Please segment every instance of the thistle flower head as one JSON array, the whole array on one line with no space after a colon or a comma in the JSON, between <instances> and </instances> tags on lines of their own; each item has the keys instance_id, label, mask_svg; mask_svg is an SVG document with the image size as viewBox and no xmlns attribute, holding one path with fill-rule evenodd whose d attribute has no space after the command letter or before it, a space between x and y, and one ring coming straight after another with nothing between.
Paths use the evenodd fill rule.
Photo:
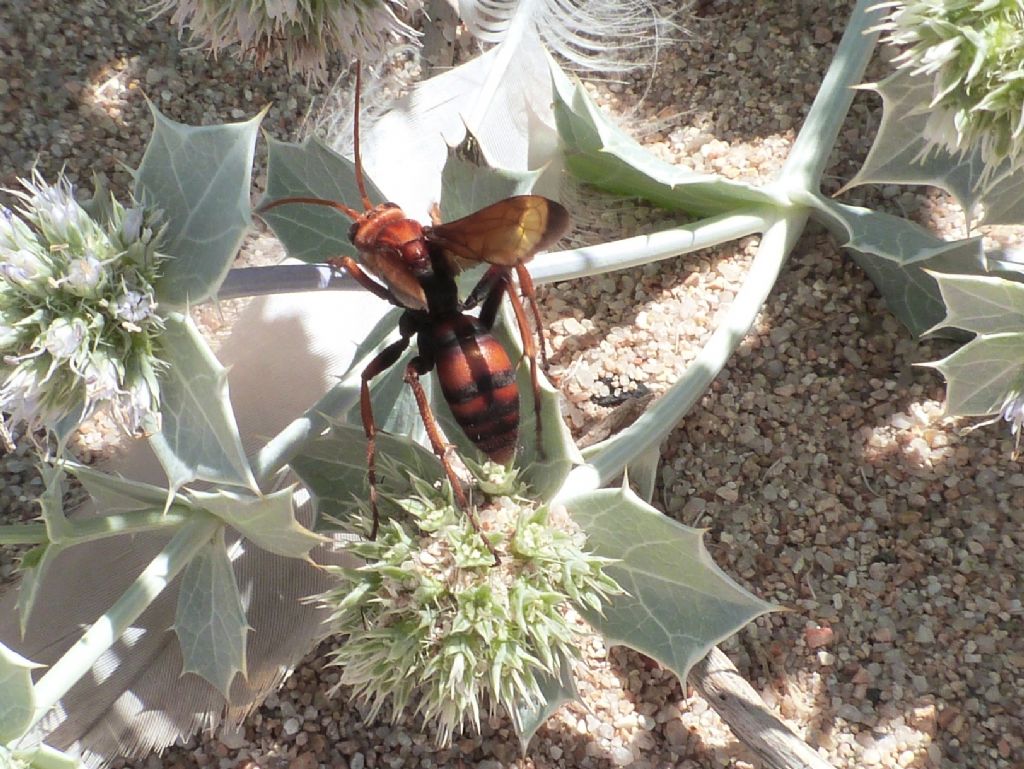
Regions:
<instances>
[{"instance_id":1,"label":"thistle flower head","mask_svg":"<svg viewBox=\"0 0 1024 769\"><path fill-rule=\"evenodd\" d=\"M335 52L366 62L378 61L390 53L396 40L412 41L417 33L397 17L396 11L405 9L405 3L395 0L309 0L302 2L275 0L158 0L153 7L158 14L173 10L171 21L183 31L186 27L215 54L232 45L239 45L239 55L253 55L259 65L270 59L284 59L290 72L298 72L322 81L328 79L328 55Z\"/></svg>"},{"instance_id":2,"label":"thistle flower head","mask_svg":"<svg viewBox=\"0 0 1024 769\"><path fill-rule=\"evenodd\" d=\"M887 18L879 27L885 40L902 49L895 61L900 68L915 76L932 77L933 94L926 134L931 141L956 155L979 147L987 168L993 169L1007 158L1017 164L1024 155L1024 5L1017 0L917 0L913 2L884 2L879 5L890 9Z\"/></svg>"},{"instance_id":3,"label":"thistle flower head","mask_svg":"<svg viewBox=\"0 0 1024 769\"><path fill-rule=\"evenodd\" d=\"M571 603L599 611L604 597L622 591L604 571L606 560L585 552L585 539L564 510L531 503L517 493L493 497L475 510L485 535L502 557L498 567L465 513L453 506L450 494L414 480L418 493L398 502L407 514L383 524L376 540L351 542L347 547L365 562L360 568L333 570L341 582L319 600L331 611L334 628L348 636L332 654L332 663L343 667L338 686L352 686L354 695L368 705L368 718L374 718L387 703L394 721L409 707L437 728L437 741L443 746L469 725L478 731L481 713L507 712L519 730L518 705L537 706L545 703L540 684L578 660L578 631L566 615ZM522 491L512 472L501 484ZM493 482L497 466L487 468Z\"/></svg>"},{"instance_id":4,"label":"thistle flower head","mask_svg":"<svg viewBox=\"0 0 1024 769\"><path fill-rule=\"evenodd\" d=\"M31 428L54 426L70 415L86 416L102 405L112 406L115 415L131 433L148 431L156 426L159 393L155 376L146 375L157 365L152 345L162 329L152 288L162 256L157 252L160 230L155 227L156 214L141 208L126 208L112 200L106 221L97 221L76 201L72 186L63 176L50 186L35 171L30 179L22 180L23 190L7 190L23 203L17 212L0 207L0 409Z\"/></svg>"}]
</instances>

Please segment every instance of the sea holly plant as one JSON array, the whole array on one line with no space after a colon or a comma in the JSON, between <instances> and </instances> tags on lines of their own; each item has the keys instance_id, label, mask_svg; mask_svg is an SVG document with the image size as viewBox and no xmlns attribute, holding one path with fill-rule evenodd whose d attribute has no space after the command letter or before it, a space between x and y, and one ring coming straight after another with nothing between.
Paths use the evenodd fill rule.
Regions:
<instances>
[{"instance_id":1,"label":"sea holly plant","mask_svg":"<svg viewBox=\"0 0 1024 769\"><path fill-rule=\"evenodd\" d=\"M490 711L508 714L524 744L559 703L573 699L577 614L606 639L642 651L684 678L701 654L769 608L713 565L698 532L675 522L649 506L661 442L706 390L754 322L808 218L825 222L878 284L894 313L915 333L953 326L978 338L936 366L949 378L951 411L1004 415L1017 435L1023 422L1018 275L1006 261L989 277L978 237L948 242L906 219L825 198L819 181L880 29L900 44L917 44L895 32L900 12L860 2L785 166L773 182L758 186L680 170L653 157L597 110L584 89L549 61L553 90L533 106L551 168L561 164L576 181L685 213L694 221L652 234L547 254L530 265L535 282L565 280L665 259L757 234L761 242L744 284L703 349L675 384L627 429L580 452L560 419L556 391L542 384L540 451L526 363L516 370L523 399L519 454L511 468L487 467L455 424L443 397L424 379L437 419L457 450L483 531L476 533L456 506L440 463L425 445L417 407L403 381L404 359L374 379L372 406L382 417L378 446L382 524L378 539L368 541L366 447L357 392L366 363L395 338L398 310L386 313L359 347L343 380L297 420L247 456L231 407L224 371L184 311L215 296L253 295L270 279L275 291L334 289L318 263L343 253L360 256L345 239L349 218L320 205L279 206L264 217L291 255L309 266L227 271L250 220L249 181L258 121L201 128L179 125L154 112L156 128L137 175L133 200L119 204L100 192L90 206L80 206L65 181L25 180L17 209L0 221L5 407L29 425L47 427L59 440L43 469L42 522L0 527L0 542L33 546L24 556L16 637L0 624L1 762L47 766L65 759L40 742L65 695L165 592L175 597L173 619L153 633L174 629L182 655L182 691L211 687L232 705L252 666L253 611L267 597L245 591L237 578L245 559L262 552L297 562L329 561L337 540L349 560L328 570L338 580L307 603L276 608L291 617L328 615L347 636L332 656L352 692L376 714L416 708L443 742ZM1006 85L1003 95L949 106L959 143L979 138L966 123L977 110L1015 104L1013 77L980 79L979 70L1009 37L964 35L878 86L885 102L884 126L856 182L929 182L955 194L976 221L1017 221L1017 159L995 157L1014 145L1020 126L987 118L999 135L977 150L927 138L934 87L913 79L938 73L933 65L967 66L966 74L941 74L941 91L982 82ZM51 660L31 629L44 587L65 576L56 565L69 553L129 533L154 536L157 554L62 656ZM70 463L61 453L73 423L102 407L110 407L132 433L145 433L168 478L162 487ZM271 141L266 203L282 197L320 197L359 205L353 165L314 139L298 145ZM449 218L532 188L541 176L526 169L486 170L465 153L452 153L441 179L440 206ZM62 505L68 472L82 484L98 514L69 514ZM496 331L514 361L523 351L506 318ZM87 368L97 354L118 362L104 379ZM307 526L299 522L296 507L310 497L315 510ZM960 377L981 362L989 367L986 381ZM402 193L367 186L375 201ZM256 688L241 705L252 706L267 689ZM503 557L496 567L482 537ZM280 484L288 470L298 485Z\"/></svg>"},{"instance_id":2,"label":"sea holly plant","mask_svg":"<svg viewBox=\"0 0 1024 769\"><path fill-rule=\"evenodd\" d=\"M181 656L182 687L201 680L228 699L250 668L250 597L239 583L234 562L250 548L305 562L322 555L323 532L345 531L351 539L345 551L365 565L335 570L339 583L318 599L351 641L337 654L358 694L398 715L406 702L418 707L441 741L478 724L481 712L508 714L525 744L555 706L575 696L572 667L578 660L579 612L600 632L654 654L685 677L690 662L768 607L713 566L700 540L623 491L611 501L612 517L635 518L641 564L614 534L592 544L573 516L595 516L610 503L580 495L559 499L567 477L583 461L560 419L556 392L544 383L539 411L524 407L520 427L523 444L513 468L481 465L434 387L429 387L434 408L472 475L470 494L504 564L499 568L445 485L438 458L418 444L419 418L396 365L374 384L374 406L389 415L379 445L385 525L377 542L366 541L366 443L353 394L363 366L394 330L394 313L364 342L348 375L303 417L304 430L289 429L247 458L231 409L226 374L183 310L216 295L249 220L248 192L257 121L198 129L175 123L154 111L155 131L136 175L135 199L123 206L104 192L84 207L64 180L52 191L36 178L27 184L33 208L10 214L4 289L21 302L37 277L52 291L71 283L81 260L98 275L88 286L136 286L151 326L134 317L122 332L152 329L144 338L112 341L99 333L122 317L124 304L94 290L75 302L43 304L23 312L36 334L5 337L16 365L25 354L43 358L46 371L68 358L63 349L143 354L152 376L150 418L131 434L145 435L168 479L164 487L116 476L73 463L63 455L71 403L77 418L119 403L93 396L74 358L56 417L26 399L10 425L48 428L60 439L42 466L41 522L0 528L0 542L33 546L23 555L16 638L4 637L5 756L41 766L55 758L40 740L48 730L52 711L165 590L175 594L174 621L156 631L174 630ZM62 656L42 663L33 656L33 616L48 609L41 599L47 585L63 578L61 563L68 554L126 534L159 536L160 551ZM436 619L425 632L440 645L419 650L413 677L390 689L386 677L365 675L381 644L371 635L359 641L351 617L365 617L372 631L393 636L398 608L393 598ZM270 191L327 183L318 195L351 198L352 165L312 141L301 145L271 144ZM703 596L667 644L648 629L638 634L608 617L659 616L674 595ZM481 172L480 184L441 201L451 211L530 189L531 176ZM311 228L299 221L316 247L294 249L311 262L339 253L338 221L329 219ZM69 474L82 485L97 515L73 515L63 507ZM49 232L36 198L57 199L75 231ZM432 560L445 566L420 574L422 586L407 597L393 592L394 578ZM298 491L318 502L312 529L298 523ZM42 257L53 253L45 274L26 276L22 249ZM649 564L641 542L672 542L672 556ZM497 331L515 361L523 352L505 321ZM527 364L516 371L521 392L532 392ZM125 272L141 255L150 257L144 276ZM274 490L287 467L302 484ZM87 318L68 334L63 311ZM158 226L127 228L127 217ZM142 245L119 232L145 232ZM459 179L458 159L445 178ZM594 531L613 532L606 519Z\"/></svg>"}]
</instances>

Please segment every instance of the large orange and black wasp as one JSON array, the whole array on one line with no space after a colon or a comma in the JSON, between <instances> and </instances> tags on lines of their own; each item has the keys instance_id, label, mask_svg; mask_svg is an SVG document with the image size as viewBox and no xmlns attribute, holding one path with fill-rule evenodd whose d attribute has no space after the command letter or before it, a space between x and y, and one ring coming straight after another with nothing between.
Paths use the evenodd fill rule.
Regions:
<instances>
[{"instance_id":1,"label":"large orange and black wasp","mask_svg":"<svg viewBox=\"0 0 1024 769\"><path fill-rule=\"evenodd\" d=\"M440 224L438 211L431 212L433 223L427 227L408 217L395 203L372 204L367 194L362 171L358 120L361 77L357 68L355 91L354 150L355 176L363 208L362 212L339 202L311 197L286 197L263 205L259 213L287 204L310 204L332 207L352 219L348 237L360 255L361 265L347 255L326 260L332 268L345 271L368 291L403 310L398 326L400 339L383 349L361 373L360 410L367 442L368 479L373 520L370 538L375 539L379 525L375 464L377 427L372 410L369 386L372 379L396 363L415 337L419 353L406 366L404 380L410 385L434 453L439 457L458 503L481 536L479 523L446 454L448 449L419 378L436 369L444 397L463 432L489 459L506 465L515 456L519 424L519 396L513 364L504 348L491 333L504 295L509 297L530 366L539 448L541 431L537 352L522 303L511 278L514 270L525 297L529 300L540 343L541 359L546 362L543 332L532 281L524 266L536 253L553 245L568 229L569 215L562 205L535 194L509 197L458 220ZM491 265L464 301L459 298L456 276L461 270L481 262ZM486 537L482 538L498 563L498 556ZM466 312L480 306L477 317Z\"/></svg>"}]
</instances>

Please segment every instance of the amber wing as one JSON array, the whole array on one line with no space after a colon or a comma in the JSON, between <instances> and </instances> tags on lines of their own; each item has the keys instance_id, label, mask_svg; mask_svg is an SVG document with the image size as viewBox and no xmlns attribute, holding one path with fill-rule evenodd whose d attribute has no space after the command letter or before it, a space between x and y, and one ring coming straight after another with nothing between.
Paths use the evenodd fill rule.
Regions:
<instances>
[{"instance_id":1,"label":"amber wing","mask_svg":"<svg viewBox=\"0 0 1024 769\"><path fill-rule=\"evenodd\" d=\"M458 220L426 228L424 233L428 240L442 247L457 270L465 269L479 262L509 266L514 266L529 260L534 254L551 246L568 230L570 216L562 205L541 196L525 195L511 197L495 203Z\"/></svg>"}]
</instances>

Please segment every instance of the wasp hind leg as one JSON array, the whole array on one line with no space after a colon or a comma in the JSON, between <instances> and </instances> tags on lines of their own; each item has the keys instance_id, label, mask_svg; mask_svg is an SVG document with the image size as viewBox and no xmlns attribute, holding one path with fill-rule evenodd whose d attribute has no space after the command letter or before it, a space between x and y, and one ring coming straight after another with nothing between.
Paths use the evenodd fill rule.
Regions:
<instances>
[{"instance_id":1,"label":"wasp hind leg","mask_svg":"<svg viewBox=\"0 0 1024 769\"><path fill-rule=\"evenodd\" d=\"M432 411L425 391L420 381L420 377L428 373L433 367L433 362L422 356L417 356L407 365L404 380L411 387L433 451L440 461L453 490L456 501L461 509L465 512L475 530L494 559L494 565L500 565L501 560L495 548L484 534L476 515L448 458L450 447L444 439Z\"/></svg>"}]
</instances>

